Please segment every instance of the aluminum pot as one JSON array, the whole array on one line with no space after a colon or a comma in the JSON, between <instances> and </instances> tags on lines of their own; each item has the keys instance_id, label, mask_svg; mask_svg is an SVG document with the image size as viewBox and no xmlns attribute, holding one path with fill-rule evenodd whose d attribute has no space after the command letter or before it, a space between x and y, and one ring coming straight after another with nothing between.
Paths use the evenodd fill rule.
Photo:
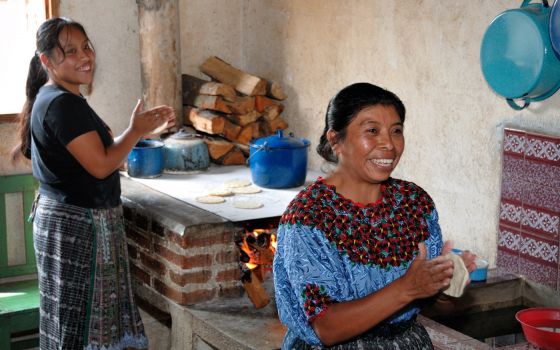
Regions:
<instances>
[{"instance_id":1,"label":"aluminum pot","mask_svg":"<svg viewBox=\"0 0 560 350\"><path fill-rule=\"evenodd\" d=\"M307 172L308 149L310 142L303 138L295 138L292 133L287 137L284 136L283 131L279 129L274 135L257 139L250 143L250 155L248 159L253 183L264 188L290 188L300 186L304 184Z\"/></svg>"},{"instance_id":2,"label":"aluminum pot","mask_svg":"<svg viewBox=\"0 0 560 350\"><path fill-rule=\"evenodd\" d=\"M163 155L163 141L145 139L138 142L133 148L129 154L127 160L127 171L130 177L145 178L154 178L162 175L164 162Z\"/></svg>"},{"instance_id":3,"label":"aluminum pot","mask_svg":"<svg viewBox=\"0 0 560 350\"><path fill-rule=\"evenodd\" d=\"M530 102L543 100L553 95L560 87L560 63L553 50L549 33L550 8L548 2L536 3L530 3L532 0L524 0L520 8L507 10L496 17L487 29L483 37L480 54L480 58L483 74L490 87L498 94L506 98L507 103L514 109L520 110L528 106ZM516 103L514 99L519 99L524 103L520 106Z\"/></svg>"},{"instance_id":4,"label":"aluminum pot","mask_svg":"<svg viewBox=\"0 0 560 350\"><path fill-rule=\"evenodd\" d=\"M177 133L173 134L164 140L164 170L167 172L187 172L207 169L210 164L208 148L205 142L194 131L190 131L186 129L180 129Z\"/></svg>"}]
</instances>

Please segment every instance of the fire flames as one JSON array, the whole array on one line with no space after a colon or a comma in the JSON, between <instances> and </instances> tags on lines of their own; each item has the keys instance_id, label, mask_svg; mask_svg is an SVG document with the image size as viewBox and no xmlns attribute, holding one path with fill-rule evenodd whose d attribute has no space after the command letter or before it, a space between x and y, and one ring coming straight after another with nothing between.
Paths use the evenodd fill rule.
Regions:
<instances>
[{"instance_id":1,"label":"fire flames","mask_svg":"<svg viewBox=\"0 0 560 350\"><path fill-rule=\"evenodd\" d=\"M237 242L240 249L240 262L242 273L241 280L249 298L256 308L261 308L267 305L270 300L269 296L262 283L267 273L272 272L272 265L274 254L276 250L276 231L273 229L255 229L245 233L244 237Z\"/></svg>"},{"instance_id":2,"label":"fire flames","mask_svg":"<svg viewBox=\"0 0 560 350\"><path fill-rule=\"evenodd\" d=\"M276 250L276 237L275 230L271 229L256 229L250 232L246 232L245 236L238 244L241 250L241 261L248 269L253 270L260 266L266 269L270 269L272 264L273 257Z\"/></svg>"}]
</instances>

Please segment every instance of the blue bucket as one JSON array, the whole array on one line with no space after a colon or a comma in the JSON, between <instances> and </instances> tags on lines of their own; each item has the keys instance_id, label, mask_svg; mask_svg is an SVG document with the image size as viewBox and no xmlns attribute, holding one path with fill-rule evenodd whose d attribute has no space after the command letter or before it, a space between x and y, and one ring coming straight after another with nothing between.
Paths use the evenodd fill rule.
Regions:
<instances>
[{"instance_id":1,"label":"blue bucket","mask_svg":"<svg viewBox=\"0 0 560 350\"><path fill-rule=\"evenodd\" d=\"M162 174L164 167L163 142L156 140L140 140L133 148L129 154L127 160L127 172L131 177L142 178L154 178L159 176Z\"/></svg>"},{"instance_id":2,"label":"blue bucket","mask_svg":"<svg viewBox=\"0 0 560 350\"><path fill-rule=\"evenodd\" d=\"M480 60L484 77L492 89L498 94L506 98L507 103L514 109L520 110L528 106L530 102L543 100L553 95L560 87L560 63L553 50L549 34L550 8L547 3L530 4L530 0L524 0L520 8L507 10L496 17L491 23L484 35L480 53ZM519 105L513 100L518 99L523 100L523 105Z\"/></svg>"}]
</instances>

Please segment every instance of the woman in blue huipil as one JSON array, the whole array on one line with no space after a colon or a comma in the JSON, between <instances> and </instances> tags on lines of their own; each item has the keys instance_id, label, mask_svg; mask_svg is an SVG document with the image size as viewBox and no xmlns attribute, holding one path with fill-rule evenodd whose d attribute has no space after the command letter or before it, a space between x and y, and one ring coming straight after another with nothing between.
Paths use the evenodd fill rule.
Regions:
<instances>
[{"instance_id":1,"label":"woman in blue huipil","mask_svg":"<svg viewBox=\"0 0 560 350\"><path fill-rule=\"evenodd\" d=\"M326 115L326 124L316 151L325 159L336 164L335 170L326 177L318 179L300 192L290 203L280 221L278 232L278 244L274 262L275 293L280 319L288 328L282 349L433 349L428 333L416 318L423 303L435 301L449 284L453 274L453 263L442 256L451 250L451 244L443 244L436 208L430 196L417 184L390 177L403 153L405 142L404 133L405 107L394 93L368 83L357 83L344 88L330 101ZM462 257L471 272L474 268L474 255L467 252Z\"/></svg>"}]
</instances>

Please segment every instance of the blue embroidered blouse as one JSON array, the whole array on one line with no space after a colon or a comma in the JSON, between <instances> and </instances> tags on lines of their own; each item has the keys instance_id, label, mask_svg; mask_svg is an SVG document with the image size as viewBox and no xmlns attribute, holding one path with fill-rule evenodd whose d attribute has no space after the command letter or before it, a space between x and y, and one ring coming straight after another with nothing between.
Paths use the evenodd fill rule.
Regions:
<instances>
[{"instance_id":1,"label":"blue embroidered blouse","mask_svg":"<svg viewBox=\"0 0 560 350\"><path fill-rule=\"evenodd\" d=\"M300 192L292 201L281 218L277 234L277 248L273 265L276 301L280 319L288 328L282 349L289 349L298 338L309 344L321 344L310 323L325 312L329 304L357 299L375 292L404 275L408 267L418 252L418 243L422 242L426 244L428 259L441 254L443 244L436 210L432 200L424 190L411 182L390 178L382 186L382 195L379 201L365 205L351 201L338 194L335 187L327 184L320 178ZM391 316L387 321L391 323L409 320L420 311L419 304L415 302Z\"/></svg>"}]
</instances>

